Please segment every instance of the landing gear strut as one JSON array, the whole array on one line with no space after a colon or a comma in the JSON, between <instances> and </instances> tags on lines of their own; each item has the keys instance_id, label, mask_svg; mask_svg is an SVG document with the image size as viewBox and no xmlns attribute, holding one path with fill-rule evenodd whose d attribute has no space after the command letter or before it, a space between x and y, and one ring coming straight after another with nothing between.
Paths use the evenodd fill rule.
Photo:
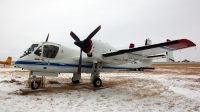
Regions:
<instances>
[{"instance_id":1,"label":"landing gear strut","mask_svg":"<svg viewBox=\"0 0 200 112\"><path fill-rule=\"evenodd\" d=\"M76 84L81 82L78 81L81 79L81 74L73 73L72 82L72 83Z\"/></svg>"},{"instance_id":2,"label":"landing gear strut","mask_svg":"<svg viewBox=\"0 0 200 112\"><path fill-rule=\"evenodd\" d=\"M103 64L103 62L98 62L100 63L93 63L93 66L91 76L90 81L93 85L95 87L102 87L102 82L100 78L100 69L102 68ZM72 83L77 84L75 83L80 83L79 80L81 79L81 75L77 74L78 73L73 73L72 82Z\"/></svg>"},{"instance_id":3,"label":"landing gear strut","mask_svg":"<svg viewBox=\"0 0 200 112\"><path fill-rule=\"evenodd\" d=\"M103 64L104 63L100 62L98 63L93 63L93 67L91 75L91 79L90 79L92 84L93 84L94 87L101 87L102 86L102 82L100 78L100 69L102 68Z\"/></svg>"}]
</instances>

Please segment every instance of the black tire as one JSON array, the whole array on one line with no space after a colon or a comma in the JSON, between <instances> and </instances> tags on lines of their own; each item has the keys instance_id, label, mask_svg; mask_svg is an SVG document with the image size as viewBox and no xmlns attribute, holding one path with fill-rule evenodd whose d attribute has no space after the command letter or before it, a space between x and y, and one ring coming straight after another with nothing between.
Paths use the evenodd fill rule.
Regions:
<instances>
[{"instance_id":1,"label":"black tire","mask_svg":"<svg viewBox=\"0 0 200 112\"><path fill-rule=\"evenodd\" d=\"M100 78L95 78L93 81L93 86L96 87L101 87L102 86L102 82Z\"/></svg>"},{"instance_id":2,"label":"black tire","mask_svg":"<svg viewBox=\"0 0 200 112\"><path fill-rule=\"evenodd\" d=\"M31 82L31 88L34 89L38 89L40 87L40 83L36 81L32 81L34 82Z\"/></svg>"},{"instance_id":3,"label":"black tire","mask_svg":"<svg viewBox=\"0 0 200 112\"><path fill-rule=\"evenodd\" d=\"M76 84L81 82L78 81L80 80L73 81L73 77L72 79L72 83Z\"/></svg>"}]
</instances>

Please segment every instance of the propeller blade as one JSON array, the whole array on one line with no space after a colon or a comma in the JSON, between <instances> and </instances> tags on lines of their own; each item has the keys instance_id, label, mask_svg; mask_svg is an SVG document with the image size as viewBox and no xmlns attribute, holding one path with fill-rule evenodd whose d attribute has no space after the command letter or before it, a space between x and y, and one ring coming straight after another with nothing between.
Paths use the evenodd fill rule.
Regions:
<instances>
[{"instance_id":1,"label":"propeller blade","mask_svg":"<svg viewBox=\"0 0 200 112\"><path fill-rule=\"evenodd\" d=\"M46 39L46 43L47 42L49 37L49 32Z\"/></svg>"},{"instance_id":2,"label":"propeller blade","mask_svg":"<svg viewBox=\"0 0 200 112\"><path fill-rule=\"evenodd\" d=\"M80 41L80 40L76 34L71 31L70 33L71 37L75 40L74 44L80 47L80 54L78 66L77 74L80 75L81 75L81 71L82 57L82 51L84 51L84 53L87 49L87 45L88 47L89 39L90 41L92 37L101 29L101 25L97 27L84 41Z\"/></svg>"},{"instance_id":3,"label":"propeller blade","mask_svg":"<svg viewBox=\"0 0 200 112\"><path fill-rule=\"evenodd\" d=\"M86 45L83 41L78 41L73 43L78 46L83 50L86 49L87 46Z\"/></svg>"},{"instance_id":4,"label":"propeller blade","mask_svg":"<svg viewBox=\"0 0 200 112\"><path fill-rule=\"evenodd\" d=\"M81 48L80 53L79 62L77 74L81 75L81 70L82 58L82 50Z\"/></svg>"},{"instance_id":5,"label":"propeller blade","mask_svg":"<svg viewBox=\"0 0 200 112\"><path fill-rule=\"evenodd\" d=\"M71 31L70 34L72 38L76 41L80 41L80 40L76 34Z\"/></svg>"},{"instance_id":6,"label":"propeller blade","mask_svg":"<svg viewBox=\"0 0 200 112\"><path fill-rule=\"evenodd\" d=\"M101 25L100 25L88 36L85 40L85 41L89 41L101 28Z\"/></svg>"}]
</instances>

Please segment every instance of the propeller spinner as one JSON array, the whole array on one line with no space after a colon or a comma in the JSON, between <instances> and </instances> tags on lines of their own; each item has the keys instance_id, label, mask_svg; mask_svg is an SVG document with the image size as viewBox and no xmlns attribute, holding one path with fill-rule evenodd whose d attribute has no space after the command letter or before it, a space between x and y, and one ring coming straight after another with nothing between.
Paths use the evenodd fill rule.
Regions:
<instances>
[{"instance_id":1,"label":"propeller spinner","mask_svg":"<svg viewBox=\"0 0 200 112\"><path fill-rule=\"evenodd\" d=\"M79 74L81 74L81 70L82 58L82 51L86 52L86 54L89 47L90 41L95 34L101 29L101 25L97 27L85 40L81 41L76 34L71 31L70 36L71 34L71 37L75 40L74 44L78 46L79 48L80 46L80 54L78 68L77 74L81 75Z\"/></svg>"}]
</instances>

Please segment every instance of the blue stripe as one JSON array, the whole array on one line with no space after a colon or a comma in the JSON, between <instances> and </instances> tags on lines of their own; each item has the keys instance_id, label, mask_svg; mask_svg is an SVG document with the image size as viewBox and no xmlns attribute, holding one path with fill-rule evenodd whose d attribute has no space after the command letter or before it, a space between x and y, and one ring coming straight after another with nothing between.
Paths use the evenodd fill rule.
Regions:
<instances>
[{"instance_id":1,"label":"blue stripe","mask_svg":"<svg viewBox=\"0 0 200 112\"><path fill-rule=\"evenodd\" d=\"M176 50L175 49L164 46L161 46L161 48L166 49L170 51Z\"/></svg>"},{"instance_id":2,"label":"blue stripe","mask_svg":"<svg viewBox=\"0 0 200 112\"><path fill-rule=\"evenodd\" d=\"M77 69L78 65L79 64L74 64L60 63L53 63L53 62L49 64L51 65L48 65L48 62L41 62L27 61L17 61L15 62L16 66L17 64L21 65L19 64L24 65L28 65L43 66L50 66L65 67L76 67ZM115 67L103 66L102 69L130 69L132 68L122 67ZM92 65L81 65L82 68L92 68Z\"/></svg>"}]
</instances>

